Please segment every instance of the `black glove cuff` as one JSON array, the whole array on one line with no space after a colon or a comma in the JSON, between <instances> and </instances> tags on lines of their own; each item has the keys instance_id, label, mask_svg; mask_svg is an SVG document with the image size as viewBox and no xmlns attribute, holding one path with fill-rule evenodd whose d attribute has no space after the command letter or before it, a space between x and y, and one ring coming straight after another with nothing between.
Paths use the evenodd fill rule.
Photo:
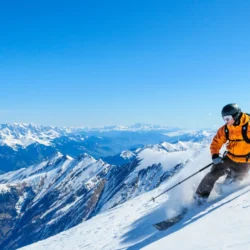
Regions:
<instances>
[{"instance_id":1,"label":"black glove cuff","mask_svg":"<svg viewBox=\"0 0 250 250\"><path fill-rule=\"evenodd\" d=\"M219 154L213 154L212 157L212 159L215 159L219 157Z\"/></svg>"}]
</instances>

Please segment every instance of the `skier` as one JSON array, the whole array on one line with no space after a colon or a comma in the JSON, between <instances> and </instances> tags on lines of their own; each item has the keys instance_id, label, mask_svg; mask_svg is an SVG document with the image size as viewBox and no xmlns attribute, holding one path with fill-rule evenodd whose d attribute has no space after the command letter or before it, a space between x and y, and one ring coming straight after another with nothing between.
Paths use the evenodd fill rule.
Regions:
<instances>
[{"instance_id":1,"label":"skier","mask_svg":"<svg viewBox=\"0 0 250 250\"><path fill-rule=\"evenodd\" d=\"M195 205L198 206L202 205L208 198L217 180L224 175L227 175L225 181L227 183L231 183L231 181L238 181L243 180L246 176L250 168L250 114L243 113L236 103L225 105L221 111L222 117L226 124L219 129L213 139L210 147L213 163L206 166L187 178L173 186L159 195L153 198L153 200L183 182L212 165L210 172L204 177L198 187L194 196ZM165 230L183 219L189 208L184 208L182 212L175 216L152 225L158 230ZM222 147L227 141L226 150L222 158L219 154Z\"/></svg>"},{"instance_id":2,"label":"skier","mask_svg":"<svg viewBox=\"0 0 250 250\"><path fill-rule=\"evenodd\" d=\"M209 173L203 178L196 191L194 198L197 205L202 205L208 198L213 188L216 181L223 175L227 174L225 181L232 179L234 181L238 181L244 179L248 172L250 168L250 125L248 126L250 120L250 116L247 114L242 112L238 105L234 103L224 106L221 113L222 117L226 124L219 129L216 134L211 143L210 147L213 163L212 167ZM222 158L219 154L220 150L226 142L228 142L226 146L227 150Z\"/></svg>"}]
</instances>

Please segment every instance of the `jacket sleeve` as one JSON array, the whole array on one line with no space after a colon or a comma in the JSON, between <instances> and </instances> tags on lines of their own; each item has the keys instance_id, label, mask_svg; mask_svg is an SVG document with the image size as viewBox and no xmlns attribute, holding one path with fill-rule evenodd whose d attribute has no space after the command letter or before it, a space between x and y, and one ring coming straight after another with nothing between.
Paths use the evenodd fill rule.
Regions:
<instances>
[{"instance_id":1,"label":"jacket sleeve","mask_svg":"<svg viewBox=\"0 0 250 250\"><path fill-rule=\"evenodd\" d=\"M224 144L225 144L227 140L224 129L224 126L222 126L217 132L217 133L214 137L210 146L210 150L211 154L212 155L216 154L219 155L219 152L221 148L223 145Z\"/></svg>"}]
</instances>

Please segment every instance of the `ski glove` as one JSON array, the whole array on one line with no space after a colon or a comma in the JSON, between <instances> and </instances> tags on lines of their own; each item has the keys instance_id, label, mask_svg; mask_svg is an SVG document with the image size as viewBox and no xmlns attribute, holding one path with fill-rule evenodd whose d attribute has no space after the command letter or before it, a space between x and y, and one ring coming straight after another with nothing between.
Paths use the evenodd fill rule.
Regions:
<instances>
[{"instance_id":1,"label":"ski glove","mask_svg":"<svg viewBox=\"0 0 250 250\"><path fill-rule=\"evenodd\" d=\"M217 164L223 163L222 156L221 158L218 154L214 154L212 157L213 163L215 165L219 165Z\"/></svg>"}]
</instances>

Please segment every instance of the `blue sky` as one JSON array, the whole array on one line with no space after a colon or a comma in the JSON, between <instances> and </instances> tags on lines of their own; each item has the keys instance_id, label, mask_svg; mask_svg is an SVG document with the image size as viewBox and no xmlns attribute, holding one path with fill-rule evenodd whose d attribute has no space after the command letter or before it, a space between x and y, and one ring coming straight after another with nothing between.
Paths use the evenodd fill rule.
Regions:
<instances>
[{"instance_id":1,"label":"blue sky","mask_svg":"<svg viewBox=\"0 0 250 250\"><path fill-rule=\"evenodd\" d=\"M134 0L118 1L56 1L27 1L3 1L0 6L0 28L1 32L0 51L0 123L17 122L29 122L45 125L86 126L95 127L105 125L126 125L139 122L194 128L217 128L223 124L220 114L221 109L226 103L237 102L243 111L250 112L250 31L250 1L217 1L213 0L195 1L138 1Z\"/></svg>"}]
</instances>

